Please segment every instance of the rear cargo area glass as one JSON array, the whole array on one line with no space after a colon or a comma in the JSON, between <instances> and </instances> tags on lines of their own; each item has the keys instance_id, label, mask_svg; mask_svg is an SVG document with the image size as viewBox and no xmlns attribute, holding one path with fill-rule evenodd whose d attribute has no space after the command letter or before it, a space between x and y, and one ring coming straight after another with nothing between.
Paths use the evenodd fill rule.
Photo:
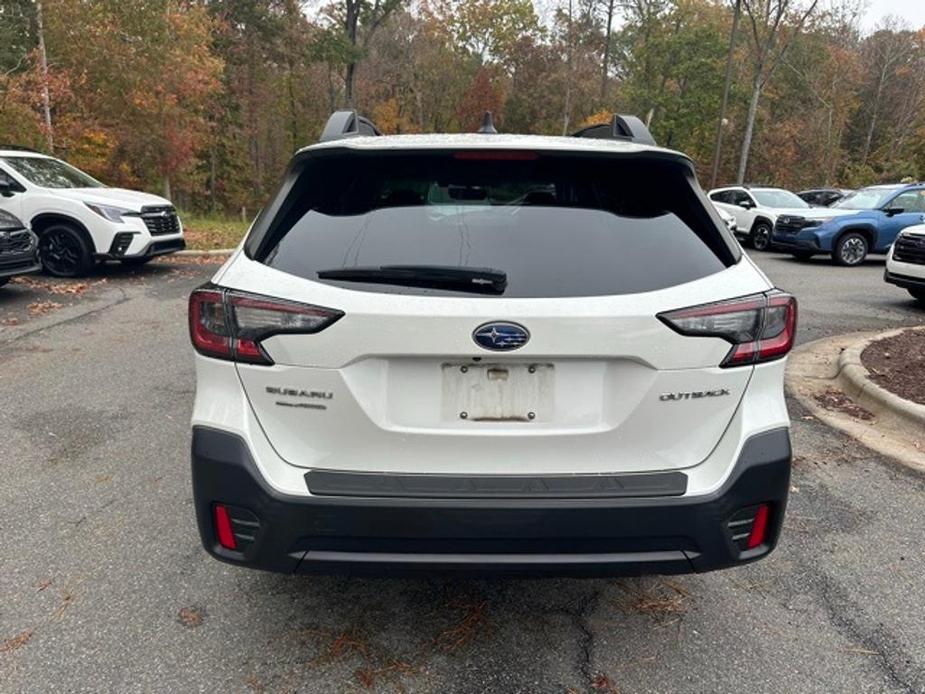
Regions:
<instances>
[{"instance_id":1,"label":"rear cargo area glass","mask_svg":"<svg viewBox=\"0 0 925 694\"><path fill-rule=\"evenodd\" d=\"M404 153L348 153L309 160L286 189L275 219L267 220L255 258L269 266L300 277L354 290L404 294L465 295L458 288L420 287L318 278L319 272L348 268L411 265L492 269L506 273L507 283L499 298L606 296L652 291L692 281L720 271L734 261L714 221L706 211L688 169L680 164L630 157L583 157L544 152L481 152Z\"/></svg>"}]
</instances>

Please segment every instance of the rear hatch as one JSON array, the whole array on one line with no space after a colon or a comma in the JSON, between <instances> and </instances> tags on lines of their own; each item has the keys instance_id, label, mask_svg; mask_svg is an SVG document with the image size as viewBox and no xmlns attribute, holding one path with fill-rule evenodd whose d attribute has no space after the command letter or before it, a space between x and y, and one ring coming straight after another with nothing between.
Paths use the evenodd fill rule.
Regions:
<instances>
[{"instance_id":1,"label":"rear hatch","mask_svg":"<svg viewBox=\"0 0 925 694\"><path fill-rule=\"evenodd\" d=\"M272 365L238 364L238 372L257 419L278 454L293 465L328 469L480 474L625 472L681 469L704 461L724 433L748 384L752 367L719 368L731 347L724 339L685 336L669 328L657 314L688 306L766 291L768 282L739 253L698 191L688 160L661 152L594 155L542 150L364 151L329 148L296 162L282 191L249 237L246 250L220 278L224 287L331 309L344 315L314 334L275 334L260 343Z\"/></svg>"}]
</instances>

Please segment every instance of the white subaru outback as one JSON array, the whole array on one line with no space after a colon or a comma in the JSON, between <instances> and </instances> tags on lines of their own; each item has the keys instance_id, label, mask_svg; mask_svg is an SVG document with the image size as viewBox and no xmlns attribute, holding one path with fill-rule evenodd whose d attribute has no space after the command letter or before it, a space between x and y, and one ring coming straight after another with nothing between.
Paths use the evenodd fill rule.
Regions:
<instances>
[{"instance_id":1,"label":"white subaru outback","mask_svg":"<svg viewBox=\"0 0 925 694\"><path fill-rule=\"evenodd\" d=\"M182 227L175 209L168 200L152 194L108 187L76 168L58 159L31 150L0 147L0 208L26 221L39 238L39 254L44 270L53 276L72 277L86 274L98 260L116 260L133 265L144 264L157 256L172 253L185 247Z\"/></svg>"},{"instance_id":2,"label":"white subaru outback","mask_svg":"<svg viewBox=\"0 0 925 694\"><path fill-rule=\"evenodd\" d=\"M784 358L795 342L796 300L774 287L741 250L699 187L689 158L655 146L637 118L623 117L570 138L489 134L379 136L371 124L348 111L333 115L320 142L295 154L278 194L259 215L240 250L189 301L189 326L196 353L197 390L192 421L192 479L199 531L207 552L232 564L282 572L452 570L596 574L693 572L733 566L764 557L775 547L782 526L790 473L789 420L783 393Z\"/></svg>"}]
</instances>

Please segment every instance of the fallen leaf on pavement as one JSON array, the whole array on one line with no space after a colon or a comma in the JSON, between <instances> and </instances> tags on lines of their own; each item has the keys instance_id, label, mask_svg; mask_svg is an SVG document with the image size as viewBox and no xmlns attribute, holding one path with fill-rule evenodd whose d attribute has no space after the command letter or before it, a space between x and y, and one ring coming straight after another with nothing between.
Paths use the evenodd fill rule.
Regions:
<instances>
[{"instance_id":1,"label":"fallen leaf on pavement","mask_svg":"<svg viewBox=\"0 0 925 694\"><path fill-rule=\"evenodd\" d=\"M52 301L45 300L47 301L33 302L27 306L28 311L31 316L43 315L62 307L62 304Z\"/></svg>"},{"instance_id":2,"label":"fallen leaf on pavement","mask_svg":"<svg viewBox=\"0 0 925 694\"><path fill-rule=\"evenodd\" d=\"M25 645L32 638L32 631L27 630L13 637L0 642L0 653L10 652L18 649Z\"/></svg>"},{"instance_id":3,"label":"fallen leaf on pavement","mask_svg":"<svg viewBox=\"0 0 925 694\"><path fill-rule=\"evenodd\" d=\"M200 626L203 621L203 616L202 611L194 607L184 607L179 610L178 617L178 621L183 625L190 628L194 628Z\"/></svg>"}]
</instances>

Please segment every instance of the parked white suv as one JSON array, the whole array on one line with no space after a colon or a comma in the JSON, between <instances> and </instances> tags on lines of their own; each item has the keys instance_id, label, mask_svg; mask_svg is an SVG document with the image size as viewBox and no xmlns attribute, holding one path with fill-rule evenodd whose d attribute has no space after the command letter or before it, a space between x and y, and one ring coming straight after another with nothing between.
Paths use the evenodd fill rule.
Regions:
<instances>
[{"instance_id":1,"label":"parked white suv","mask_svg":"<svg viewBox=\"0 0 925 694\"><path fill-rule=\"evenodd\" d=\"M925 305L925 224L908 227L901 231L894 242L887 257L885 273L885 281L906 289L918 301Z\"/></svg>"},{"instance_id":2,"label":"parked white suv","mask_svg":"<svg viewBox=\"0 0 925 694\"><path fill-rule=\"evenodd\" d=\"M792 192L780 188L747 186L743 185L719 188L709 191L708 196L716 206L734 216L737 226L736 236L748 245L759 251L768 250L771 244L771 233L778 216L783 214L797 215L805 219L834 216L831 209L820 210L811 206Z\"/></svg>"},{"instance_id":3,"label":"parked white suv","mask_svg":"<svg viewBox=\"0 0 925 694\"><path fill-rule=\"evenodd\" d=\"M182 226L174 208L168 200L158 196L126 189L110 188L63 161L31 150L0 147L0 207L27 222L39 238L39 253L44 270L51 275L69 277L84 275L97 260L118 260L128 264L142 264L157 256L172 253L185 247Z\"/></svg>"},{"instance_id":4,"label":"parked white suv","mask_svg":"<svg viewBox=\"0 0 925 694\"><path fill-rule=\"evenodd\" d=\"M199 530L207 552L232 564L278 571L453 569L603 574L707 571L765 557L777 543L788 498L791 451L783 388L784 358L795 340L795 298L774 288L736 243L697 185L692 162L684 155L654 146L639 120L618 116L612 131L593 128L570 138L487 134L374 136L375 128L350 111L332 115L321 142L296 153L280 190L256 220L241 249L189 301L189 323L198 380L192 423L192 482Z\"/></svg>"}]
</instances>

